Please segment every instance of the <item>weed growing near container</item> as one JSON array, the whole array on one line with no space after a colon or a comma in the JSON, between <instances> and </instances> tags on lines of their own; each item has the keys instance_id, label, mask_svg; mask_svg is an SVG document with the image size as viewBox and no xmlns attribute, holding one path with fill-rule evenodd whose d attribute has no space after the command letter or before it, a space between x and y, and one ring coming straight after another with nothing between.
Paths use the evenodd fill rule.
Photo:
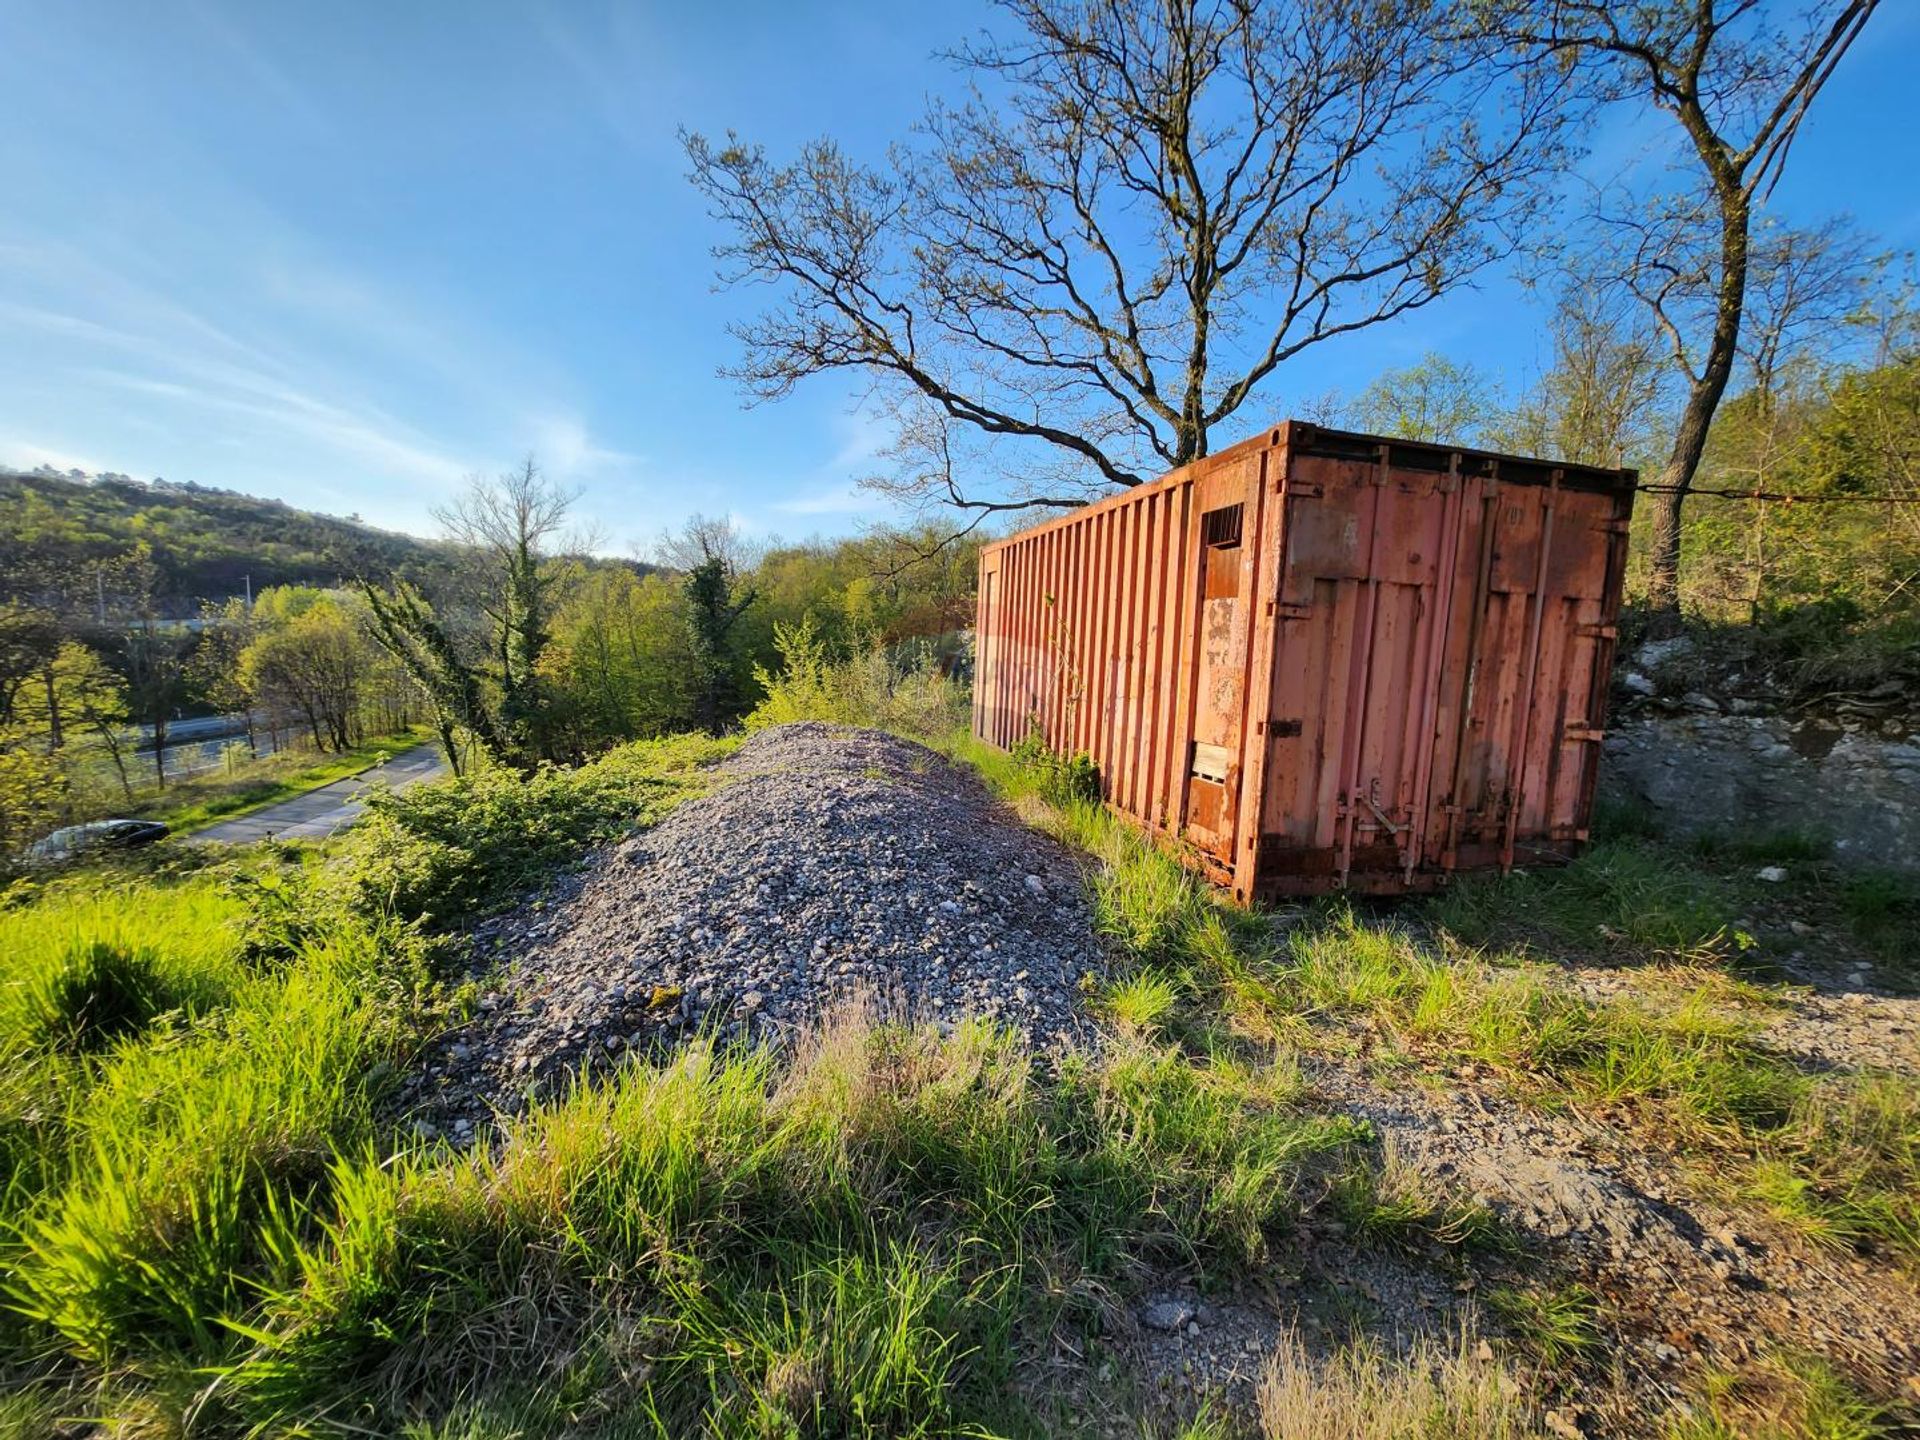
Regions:
<instances>
[{"instance_id":1,"label":"weed growing near container","mask_svg":"<svg viewBox=\"0 0 1920 1440\"><path fill-rule=\"evenodd\" d=\"M1721 982L1658 1009L1626 999L1598 1003L1551 981L1545 971L1521 963L1493 964L1476 952L1434 950L1405 933L1365 924L1349 912L1336 912L1322 924L1294 930L1287 955L1268 978L1260 998L1288 1014L1324 1011L1368 1016L1418 1056L1482 1063L1505 1077L1518 1094L1549 1105L1570 1098L1590 1107L1615 1107L1660 1131L1703 1167L1703 1181L1761 1205L1816 1239L1883 1245L1912 1264L1920 1261L1920 1086L1900 1075L1811 1077L1757 1042L1752 1022L1726 1013Z\"/></svg>"}]
</instances>

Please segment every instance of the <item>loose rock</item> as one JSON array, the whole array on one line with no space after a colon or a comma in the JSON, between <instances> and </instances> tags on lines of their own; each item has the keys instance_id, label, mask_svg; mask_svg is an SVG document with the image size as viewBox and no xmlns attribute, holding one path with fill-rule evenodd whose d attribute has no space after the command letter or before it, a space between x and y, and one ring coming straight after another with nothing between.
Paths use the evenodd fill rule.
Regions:
<instances>
[{"instance_id":1,"label":"loose rock","mask_svg":"<svg viewBox=\"0 0 1920 1440\"><path fill-rule=\"evenodd\" d=\"M419 1113L484 1115L512 1104L528 1084L549 1092L616 1051L658 1055L696 1031L780 1044L832 1009L859 1000L902 1019L951 1022L986 1015L1048 1049L1080 1035L1079 984L1103 963L1074 854L1005 813L974 776L920 746L878 732L808 723L763 730L720 767L728 784L683 804L651 831L601 852L561 894L488 926L486 937L509 961L511 978L461 1033L443 1040L406 1098Z\"/></svg>"}]
</instances>

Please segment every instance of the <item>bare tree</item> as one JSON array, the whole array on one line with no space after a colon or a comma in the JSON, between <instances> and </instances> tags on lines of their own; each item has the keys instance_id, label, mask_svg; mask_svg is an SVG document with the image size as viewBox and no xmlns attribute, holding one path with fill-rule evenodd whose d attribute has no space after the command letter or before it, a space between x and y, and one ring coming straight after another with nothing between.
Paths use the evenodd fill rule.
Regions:
<instances>
[{"instance_id":1,"label":"bare tree","mask_svg":"<svg viewBox=\"0 0 1920 1440\"><path fill-rule=\"evenodd\" d=\"M730 517L695 514L687 520L679 531L662 531L651 550L654 562L664 568L686 574L707 563L719 561L732 578L752 570L760 558L757 547Z\"/></svg>"},{"instance_id":2,"label":"bare tree","mask_svg":"<svg viewBox=\"0 0 1920 1440\"><path fill-rule=\"evenodd\" d=\"M1797 228L1774 224L1763 225L1754 240L1749 294L1741 347L1755 392L1764 405L1775 393L1782 370L1812 351L1832 360L1847 348L1835 341L1852 325L1868 340L1862 319L1893 256L1877 249L1847 217L1835 217L1815 227Z\"/></svg>"},{"instance_id":3,"label":"bare tree","mask_svg":"<svg viewBox=\"0 0 1920 1440\"><path fill-rule=\"evenodd\" d=\"M1551 323L1553 358L1545 372L1490 435L1497 448L1591 465L1622 466L1636 462L1654 442L1654 421L1659 413L1665 367L1659 340L1621 289L1575 280L1562 293Z\"/></svg>"},{"instance_id":4,"label":"bare tree","mask_svg":"<svg viewBox=\"0 0 1920 1440\"><path fill-rule=\"evenodd\" d=\"M1619 189L1602 214L1622 231L1623 278L1650 311L1686 381L1687 396L1653 503L1650 602L1656 614L1678 614L1682 508L1704 453L1711 422L1734 370L1748 295L1755 217L1780 175L1808 109L1878 4L1876 0L1814 0L1783 22L1763 0L1507 0L1493 5L1492 33L1545 60L1555 74L1586 74L1602 99L1654 107L1679 126L1686 156L1683 184L1656 198Z\"/></svg>"},{"instance_id":5,"label":"bare tree","mask_svg":"<svg viewBox=\"0 0 1920 1440\"><path fill-rule=\"evenodd\" d=\"M822 139L782 165L739 138L685 137L694 180L730 236L716 251L724 283L768 282L779 298L737 332L745 355L734 373L754 398L781 398L808 376L851 371L924 430L928 414L954 425L941 440L1024 441L1019 476L962 484L952 463L910 467L899 486L961 508L1067 506L1204 455L1263 382L1314 344L1407 314L1447 294L1508 253L1544 199L1533 182L1562 160L1563 79L1542 69L1496 70L1462 23L1469 4L1365 0L1001 0L1008 32L963 46L951 58L992 94L936 107L882 166L863 165Z\"/></svg>"},{"instance_id":6,"label":"bare tree","mask_svg":"<svg viewBox=\"0 0 1920 1440\"><path fill-rule=\"evenodd\" d=\"M474 553L485 569L479 605L492 623L492 640L501 693L500 724L516 750L539 753L544 747L537 663L548 639L549 616L548 593L553 577L546 564L579 492L553 484L529 455L518 468L490 479L475 475L461 499L434 512L451 540Z\"/></svg>"}]
</instances>

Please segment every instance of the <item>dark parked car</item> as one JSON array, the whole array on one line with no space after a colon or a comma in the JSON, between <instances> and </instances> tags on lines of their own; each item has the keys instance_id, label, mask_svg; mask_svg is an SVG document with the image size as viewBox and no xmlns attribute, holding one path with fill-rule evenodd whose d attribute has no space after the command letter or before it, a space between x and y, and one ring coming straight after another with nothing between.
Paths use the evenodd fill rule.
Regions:
<instances>
[{"instance_id":1,"label":"dark parked car","mask_svg":"<svg viewBox=\"0 0 1920 1440\"><path fill-rule=\"evenodd\" d=\"M56 830L29 846L25 854L29 862L38 865L56 865L66 863L88 854L142 847L164 838L170 833L168 826L161 822L126 818L97 821Z\"/></svg>"}]
</instances>

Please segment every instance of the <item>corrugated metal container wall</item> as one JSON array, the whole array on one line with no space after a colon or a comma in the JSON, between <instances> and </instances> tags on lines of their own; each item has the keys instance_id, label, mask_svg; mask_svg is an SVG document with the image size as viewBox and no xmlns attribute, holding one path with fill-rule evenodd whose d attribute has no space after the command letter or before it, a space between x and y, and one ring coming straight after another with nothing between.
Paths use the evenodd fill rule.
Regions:
<instances>
[{"instance_id":1,"label":"corrugated metal container wall","mask_svg":"<svg viewBox=\"0 0 1920 1440\"><path fill-rule=\"evenodd\" d=\"M1093 755L1108 802L1146 828L1178 840L1203 867L1243 898L1344 888L1381 892L1429 887L1450 871L1570 855L1587 834L1624 565L1634 472L1567 466L1288 424L1166 477L985 548L981 560L974 730L982 739L1009 748L1036 726L1053 750Z\"/></svg>"}]
</instances>

